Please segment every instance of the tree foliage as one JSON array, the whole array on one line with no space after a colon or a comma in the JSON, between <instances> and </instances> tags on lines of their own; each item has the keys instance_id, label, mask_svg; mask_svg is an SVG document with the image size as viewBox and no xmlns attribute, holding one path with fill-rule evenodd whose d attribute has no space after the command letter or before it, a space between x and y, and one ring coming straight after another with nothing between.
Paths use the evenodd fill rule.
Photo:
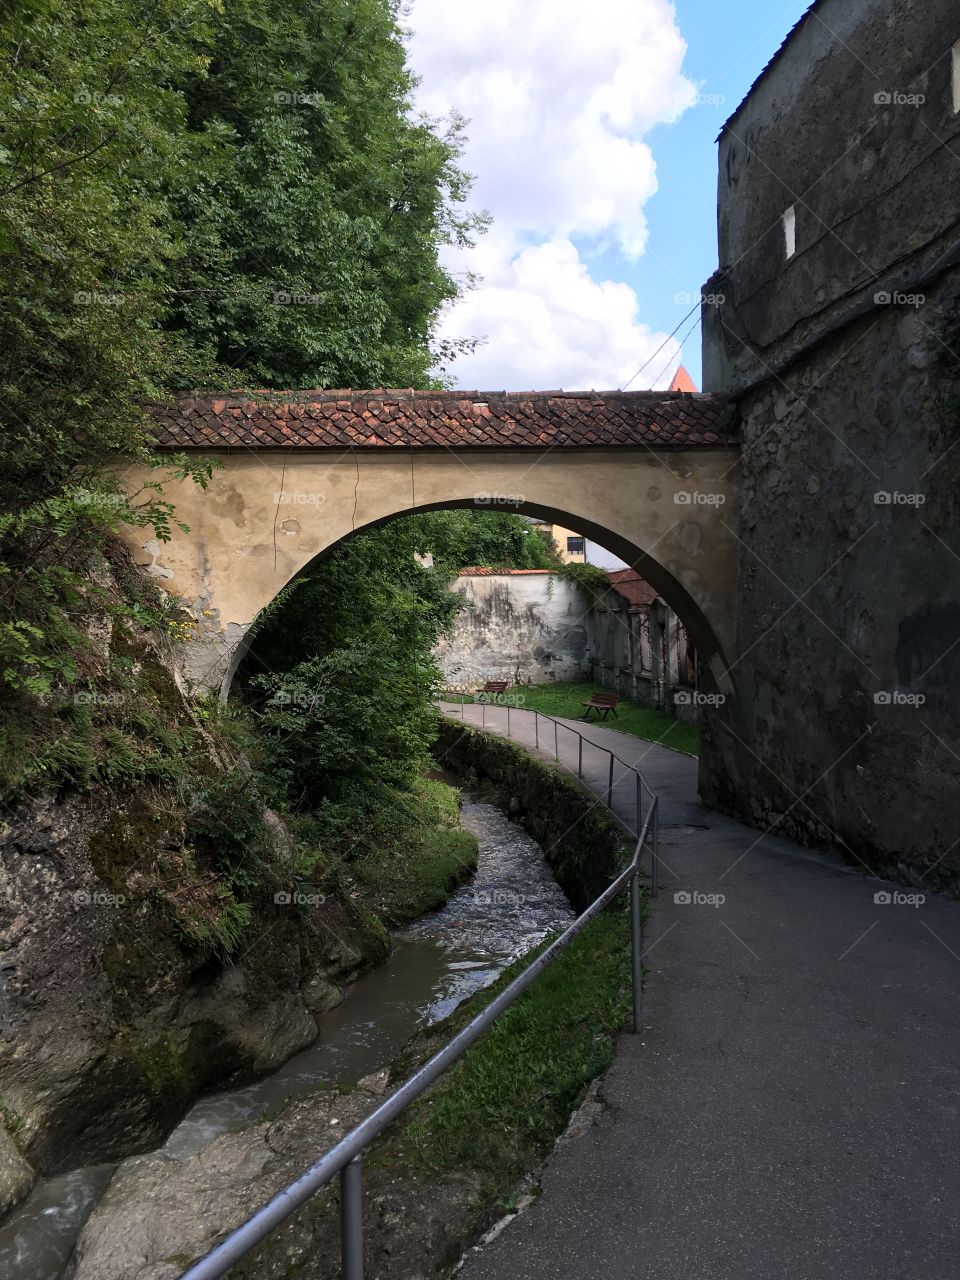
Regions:
<instances>
[{"instance_id":1,"label":"tree foliage","mask_svg":"<svg viewBox=\"0 0 960 1280\"><path fill-rule=\"evenodd\" d=\"M37 695L73 678L95 603L86 587L91 554L121 523L148 526L163 540L175 515L157 491L130 501L114 468L120 460L147 457L145 402L186 386L428 385L444 353L432 344L438 315L461 288L440 263L443 245L468 241L484 220L459 212L469 182L457 165L461 124L441 125L416 117L394 0L74 0L19 0L0 28L0 685L6 696Z\"/></svg>"},{"instance_id":2,"label":"tree foliage","mask_svg":"<svg viewBox=\"0 0 960 1280\"><path fill-rule=\"evenodd\" d=\"M526 568L550 566L551 553L537 531L518 515L441 510L405 518L350 538L296 587L255 636L239 679L255 697L281 766L297 795L315 802L319 795L336 795L357 776L407 785L420 769L435 731L434 700L440 690L440 675L431 653L462 604L449 589L450 580L466 565Z\"/></svg>"}]
</instances>

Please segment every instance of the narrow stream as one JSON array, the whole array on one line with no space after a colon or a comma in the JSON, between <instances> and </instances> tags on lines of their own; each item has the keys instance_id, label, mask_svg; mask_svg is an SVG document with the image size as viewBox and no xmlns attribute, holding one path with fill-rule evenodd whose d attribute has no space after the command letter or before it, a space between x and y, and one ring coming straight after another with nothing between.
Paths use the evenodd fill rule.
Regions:
<instances>
[{"instance_id":1,"label":"narrow stream","mask_svg":"<svg viewBox=\"0 0 960 1280\"><path fill-rule=\"evenodd\" d=\"M573 911L552 876L539 846L495 807L464 797L461 823L479 840L478 870L469 883L455 892L443 909L420 920L396 936L394 951L386 964L348 988L342 1005L319 1018L318 1040L269 1075L247 1086L199 1098L161 1148L174 1159L185 1159L225 1132L253 1123L295 1098L328 1085L351 1083L387 1065L417 1030L443 1019L465 999L494 980L505 966L573 919ZM38 1183L27 1199L0 1224L0 1276L5 1280L58 1280L65 1268L77 1236L109 1182L114 1166L101 1165L76 1170Z\"/></svg>"}]
</instances>

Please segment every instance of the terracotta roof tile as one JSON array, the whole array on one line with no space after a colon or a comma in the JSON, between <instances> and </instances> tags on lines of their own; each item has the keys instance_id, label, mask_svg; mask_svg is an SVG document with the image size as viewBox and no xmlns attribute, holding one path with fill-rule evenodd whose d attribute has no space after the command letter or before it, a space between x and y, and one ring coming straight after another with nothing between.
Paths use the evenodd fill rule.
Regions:
<instances>
[{"instance_id":1,"label":"terracotta roof tile","mask_svg":"<svg viewBox=\"0 0 960 1280\"><path fill-rule=\"evenodd\" d=\"M463 448L627 448L645 445L662 449L696 446L731 447L738 443L735 416L730 400L719 395L653 391L548 393L369 391L230 392L210 399L195 393L171 403L149 405L158 449L272 449L293 447L306 449Z\"/></svg>"}]
</instances>

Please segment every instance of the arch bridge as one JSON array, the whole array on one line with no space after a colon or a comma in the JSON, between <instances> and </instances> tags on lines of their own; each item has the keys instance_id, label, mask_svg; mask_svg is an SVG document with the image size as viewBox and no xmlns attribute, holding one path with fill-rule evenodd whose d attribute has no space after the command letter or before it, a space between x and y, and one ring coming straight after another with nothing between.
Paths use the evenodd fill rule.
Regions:
<instances>
[{"instance_id":1,"label":"arch bridge","mask_svg":"<svg viewBox=\"0 0 960 1280\"><path fill-rule=\"evenodd\" d=\"M734 407L722 396L679 392L510 393L324 390L284 393L250 392L190 398L151 407L156 450L204 455L220 463L206 491L191 481L169 483L164 489L190 533L175 528L170 543L144 542L141 529L125 533L137 562L183 602L195 621L196 638L185 646L184 674L193 687L227 689L252 622L285 586L352 534L404 515L445 508L495 509L540 517L579 531L636 567L682 618L715 688L731 690L727 672L735 634L736 538L741 484ZM136 465L126 475L133 488L148 476Z\"/></svg>"}]
</instances>

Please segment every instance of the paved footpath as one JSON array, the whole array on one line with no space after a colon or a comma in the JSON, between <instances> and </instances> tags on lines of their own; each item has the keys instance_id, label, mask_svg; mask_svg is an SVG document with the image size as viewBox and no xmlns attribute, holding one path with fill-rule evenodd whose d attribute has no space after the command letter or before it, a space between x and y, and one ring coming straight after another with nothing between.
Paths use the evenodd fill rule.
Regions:
<instances>
[{"instance_id":1,"label":"paved footpath","mask_svg":"<svg viewBox=\"0 0 960 1280\"><path fill-rule=\"evenodd\" d=\"M464 1263L461 1280L844 1280L959 1280L960 1268L960 905L929 894L919 906L895 898L916 893L704 809L697 799L695 760L597 725L588 737L642 768L660 798L664 887L651 908L645 943L644 1033L623 1036L601 1090L607 1108L596 1125L561 1146L544 1168L539 1199ZM586 751L585 782L605 794L607 769L600 751ZM511 711L513 737L532 744L532 712ZM632 826L633 782L623 779L614 798ZM559 758L576 769L575 738L559 730ZM505 712L486 711L488 729L504 729ZM480 708L467 706L465 720L480 723ZM676 900L682 894L723 902ZM555 754L551 726L545 755Z\"/></svg>"}]
</instances>

